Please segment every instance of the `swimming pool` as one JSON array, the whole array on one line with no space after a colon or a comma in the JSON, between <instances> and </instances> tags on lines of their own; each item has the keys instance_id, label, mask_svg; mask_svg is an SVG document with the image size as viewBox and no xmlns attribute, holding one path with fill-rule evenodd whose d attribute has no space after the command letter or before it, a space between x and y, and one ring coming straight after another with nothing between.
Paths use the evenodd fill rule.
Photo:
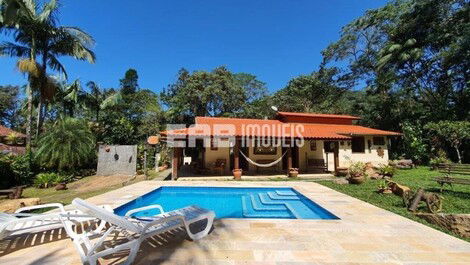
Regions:
<instances>
[{"instance_id":1,"label":"swimming pool","mask_svg":"<svg viewBox=\"0 0 470 265\"><path fill-rule=\"evenodd\" d=\"M163 186L148 193L115 209L115 213L123 216L129 210L153 204L161 204L165 211L169 211L191 205L197 205L203 208L213 210L216 214L216 218L267 218L300 219L340 219L331 213L292 188L286 187L267 188L225 187L197 187L175 186ZM136 215L140 217L158 214L158 210L147 210Z\"/></svg>"}]
</instances>

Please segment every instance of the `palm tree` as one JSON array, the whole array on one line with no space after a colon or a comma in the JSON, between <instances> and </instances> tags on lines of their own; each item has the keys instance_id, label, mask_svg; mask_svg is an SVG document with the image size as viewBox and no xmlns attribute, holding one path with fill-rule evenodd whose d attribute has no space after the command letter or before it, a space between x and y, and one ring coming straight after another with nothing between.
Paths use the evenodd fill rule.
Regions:
<instances>
[{"instance_id":1,"label":"palm tree","mask_svg":"<svg viewBox=\"0 0 470 265\"><path fill-rule=\"evenodd\" d=\"M67 117L67 118L60 119L42 135L38 142L38 147L35 156L40 165L49 168L55 168L61 170L70 170L85 163L90 159L94 152L95 140L92 133L84 120Z\"/></svg>"},{"instance_id":2,"label":"palm tree","mask_svg":"<svg viewBox=\"0 0 470 265\"><path fill-rule=\"evenodd\" d=\"M94 112L95 118L95 122L99 122L99 115L101 110L110 107L114 106L118 104L122 101L122 97L121 93L103 89L101 89L99 85L93 81L89 81L86 85L90 90L86 97L86 104L87 108Z\"/></svg>"},{"instance_id":3,"label":"palm tree","mask_svg":"<svg viewBox=\"0 0 470 265\"><path fill-rule=\"evenodd\" d=\"M34 0L0 0L1 11L0 18L0 23L2 23L2 28L18 32L23 32L29 37L29 45L28 49L22 51L18 51L22 59L19 60L17 65L19 70L28 74L29 86L27 90L28 111L27 134L27 147L30 151L31 139L32 122L33 96L33 92L34 86L38 85L37 79L40 78L40 67L36 61L36 57L38 53L37 47L38 35L49 22L53 16L53 12L57 9L57 2L53 0L39 8ZM0 55L8 53L2 49Z\"/></svg>"},{"instance_id":4,"label":"palm tree","mask_svg":"<svg viewBox=\"0 0 470 265\"><path fill-rule=\"evenodd\" d=\"M55 14L58 9L57 0L52 0L39 9L35 1L31 0L1 0L5 3L3 21L10 21L9 25L13 26L15 43L9 42L5 42L0 45L0 52L9 56L22 58L29 55L29 61L20 60L18 67L21 71L26 72L30 75L30 87L39 90L40 94L38 105L37 129L36 136L39 134L44 120L45 113L43 112L44 104L50 102L54 96L55 90L54 83L50 81L47 75L47 67L62 74L67 78L67 74L65 68L57 58L61 56L71 56L79 60L85 60L93 64L96 58L91 48L95 42L89 34L76 27L56 26ZM30 135L31 127L32 117L28 117L28 129ZM42 61L42 65L36 63L36 56L41 56ZM15 13L16 10L17 16L12 18L8 14ZM30 27L31 24L37 24L32 31ZM32 114L32 106L28 105L31 109Z\"/></svg>"}]
</instances>

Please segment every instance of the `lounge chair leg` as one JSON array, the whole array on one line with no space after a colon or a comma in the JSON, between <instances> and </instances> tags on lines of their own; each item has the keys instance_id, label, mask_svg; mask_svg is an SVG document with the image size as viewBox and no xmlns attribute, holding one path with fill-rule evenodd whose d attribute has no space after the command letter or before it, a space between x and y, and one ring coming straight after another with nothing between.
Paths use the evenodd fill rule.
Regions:
<instances>
[{"instance_id":1,"label":"lounge chair leg","mask_svg":"<svg viewBox=\"0 0 470 265\"><path fill-rule=\"evenodd\" d=\"M206 218L201 219L207 219L207 223L205 229L197 233L192 233L189 226L190 224L185 222L185 226L188 236L193 240L198 240L206 236L210 231L212 229L214 217L216 217L213 215L209 215L211 216L206 216Z\"/></svg>"},{"instance_id":2,"label":"lounge chair leg","mask_svg":"<svg viewBox=\"0 0 470 265\"><path fill-rule=\"evenodd\" d=\"M126 265L134 264L133 263L138 253L139 247L140 249L141 242L139 242L134 245L134 246L129 249L130 252L128 257L124 263Z\"/></svg>"}]
</instances>

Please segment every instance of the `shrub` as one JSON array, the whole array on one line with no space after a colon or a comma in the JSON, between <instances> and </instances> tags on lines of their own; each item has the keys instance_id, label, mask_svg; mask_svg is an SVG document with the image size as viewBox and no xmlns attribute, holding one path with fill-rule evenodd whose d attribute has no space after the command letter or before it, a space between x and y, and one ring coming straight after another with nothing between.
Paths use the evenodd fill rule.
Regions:
<instances>
[{"instance_id":1,"label":"shrub","mask_svg":"<svg viewBox=\"0 0 470 265\"><path fill-rule=\"evenodd\" d=\"M392 177L396 172L396 168L391 165L384 165L386 164L382 165L378 168L378 173L383 176L387 176Z\"/></svg>"},{"instance_id":2,"label":"shrub","mask_svg":"<svg viewBox=\"0 0 470 265\"><path fill-rule=\"evenodd\" d=\"M57 184L62 183L66 183L70 182L73 178L73 175L63 175L55 173L51 172L53 173L42 173L38 174L34 180L34 186L38 187L39 188L48 188Z\"/></svg>"},{"instance_id":3,"label":"shrub","mask_svg":"<svg viewBox=\"0 0 470 265\"><path fill-rule=\"evenodd\" d=\"M54 173L41 173L37 175L34 181L34 185L39 188L48 188L52 186L57 183L57 180L60 180L61 177L58 174Z\"/></svg>"},{"instance_id":4,"label":"shrub","mask_svg":"<svg viewBox=\"0 0 470 265\"><path fill-rule=\"evenodd\" d=\"M16 185L30 184L32 180L33 173L29 166L28 159L29 159L27 155L20 155L4 154L0 154L0 186L6 188Z\"/></svg>"},{"instance_id":5,"label":"shrub","mask_svg":"<svg viewBox=\"0 0 470 265\"><path fill-rule=\"evenodd\" d=\"M350 177L361 177L365 175L366 169L366 164L362 162L355 162L351 164L348 170L348 173Z\"/></svg>"},{"instance_id":6,"label":"shrub","mask_svg":"<svg viewBox=\"0 0 470 265\"><path fill-rule=\"evenodd\" d=\"M71 118L65 118L57 122L42 136L38 142L38 148L36 152L36 158L39 164L44 167L53 169L57 169L60 171L73 171L77 167L85 164L93 157L95 142L94 138L86 123L82 120Z\"/></svg>"},{"instance_id":7,"label":"shrub","mask_svg":"<svg viewBox=\"0 0 470 265\"><path fill-rule=\"evenodd\" d=\"M451 163L451 161L445 157L434 157L436 158L432 158L429 163L431 167L432 170L437 169L438 165L441 164L446 164Z\"/></svg>"}]
</instances>

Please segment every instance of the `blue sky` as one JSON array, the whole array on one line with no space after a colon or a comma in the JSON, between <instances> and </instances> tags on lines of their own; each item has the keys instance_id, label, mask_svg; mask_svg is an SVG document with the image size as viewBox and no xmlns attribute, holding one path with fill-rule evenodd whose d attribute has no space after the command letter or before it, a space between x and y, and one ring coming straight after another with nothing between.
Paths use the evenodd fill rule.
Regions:
<instances>
[{"instance_id":1,"label":"blue sky","mask_svg":"<svg viewBox=\"0 0 470 265\"><path fill-rule=\"evenodd\" d=\"M80 27L92 35L96 41L95 51L97 55L97 61L94 65L65 58L61 60L65 65L71 80L78 78L84 83L90 80L97 81L103 88L118 87L120 79L128 68L135 68L139 74L140 86L158 92L176 79L177 71L183 67L189 70L210 70L220 65L224 65L234 72L245 72L253 74L266 83L271 92L283 88L291 78L316 70L321 60L321 51L330 43L338 39L341 27L363 14L366 10L383 6L386 1L382 0L264 0L240 0L236 1L220 0L179 0L175 1L125 0L61 0L62 6L60 10L60 21L62 25L71 25ZM0 85L11 84L23 85L27 80L15 70L15 60L0 57Z\"/></svg>"}]
</instances>

